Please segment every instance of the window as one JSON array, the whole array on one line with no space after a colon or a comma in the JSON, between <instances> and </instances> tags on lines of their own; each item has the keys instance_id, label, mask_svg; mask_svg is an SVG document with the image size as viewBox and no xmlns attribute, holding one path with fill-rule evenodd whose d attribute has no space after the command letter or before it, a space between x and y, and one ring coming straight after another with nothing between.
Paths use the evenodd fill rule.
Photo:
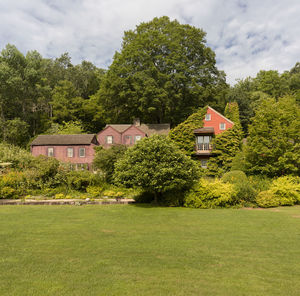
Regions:
<instances>
[{"instance_id":1,"label":"window","mask_svg":"<svg viewBox=\"0 0 300 296\"><path fill-rule=\"evenodd\" d=\"M211 119L211 114L206 114L205 117L205 121L210 121Z\"/></svg>"},{"instance_id":2,"label":"window","mask_svg":"<svg viewBox=\"0 0 300 296\"><path fill-rule=\"evenodd\" d=\"M79 148L79 157L85 157L85 148Z\"/></svg>"},{"instance_id":3,"label":"window","mask_svg":"<svg viewBox=\"0 0 300 296\"><path fill-rule=\"evenodd\" d=\"M54 148L52 147L50 147L47 149L47 153L48 157L53 157L54 155Z\"/></svg>"},{"instance_id":4,"label":"window","mask_svg":"<svg viewBox=\"0 0 300 296\"><path fill-rule=\"evenodd\" d=\"M73 157L74 153L74 149L72 148L67 148L67 157L71 157L69 158Z\"/></svg>"},{"instance_id":5,"label":"window","mask_svg":"<svg viewBox=\"0 0 300 296\"><path fill-rule=\"evenodd\" d=\"M201 162L201 167L203 168L207 168L207 159L202 159Z\"/></svg>"},{"instance_id":6,"label":"window","mask_svg":"<svg viewBox=\"0 0 300 296\"><path fill-rule=\"evenodd\" d=\"M135 135L135 140L134 138L135 143L141 140L142 136L141 138L141 135Z\"/></svg>"},{"instance_id":7,"label":"window","mask_svg":"<svg viewBox=\"0 0 300 296\"><path fill-rule=\"evenodd\" d=\"M132 143L132 136L130 135L126 135L125 138L125 145L131 145Z\"/></svg>"},{"instance_id":8,"label":"window","mask_svg":"<svg viewBox=\"0 0 300 296\"><path fill-rule=\"evenodd\" d=\"M106 137L106 143L109 144L113 144L113 136L109 135L107 136Z\"/></svg>"},{"instance_id":9,"label":"window","mask_svg":"<svg viewBox=\"0 0 300 296\"><path fill-rule=\"evenodd\" d=\"M219 125L220 129L221 130L225 130L226 128L226 124L224 123L220 123L220 127Z\"/></svg>"}]
</instances>

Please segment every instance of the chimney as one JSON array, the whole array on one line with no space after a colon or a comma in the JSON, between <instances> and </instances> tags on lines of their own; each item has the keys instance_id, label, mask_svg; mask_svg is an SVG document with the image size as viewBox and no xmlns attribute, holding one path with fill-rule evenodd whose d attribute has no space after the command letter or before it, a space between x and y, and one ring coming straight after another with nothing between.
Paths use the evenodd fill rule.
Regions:
<instances>
[{"instance_id":1,"label":"chimney","mask_svg":"<svg viewBox=\"0 0 300 296\"><path fill-rule=\"evenodd\" d=\"M141 119L137 118L133 120L133 125L138 126L140 126L141 125L140 120Z\"/></svg>"}]
</instances>

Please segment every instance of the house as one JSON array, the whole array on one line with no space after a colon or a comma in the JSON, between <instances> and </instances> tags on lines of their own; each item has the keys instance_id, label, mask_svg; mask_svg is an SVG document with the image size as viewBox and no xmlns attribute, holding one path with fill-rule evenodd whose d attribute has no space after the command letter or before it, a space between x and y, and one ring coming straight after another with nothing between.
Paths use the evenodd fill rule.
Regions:
<instances>
[{"instance_id":1,"label":"house","mask_svg":"<svg viewBox=\"0 0 300 296\"><path fill-rule=\"evenodd\" d=\"M212 151L213 148L211 142L213 137L233 127L234 123L230 120L209 106L208 105L207 111L205 115L203 128L195 129L194 132L196 140L195 151L195 155L201 162L201 167L206 168L208 159L213 156Z\"/></svg>"},{"instance_id":2,"label":"house","mask_svg":"<svg viewBox=\"0 0 300 296\"><path fill-rule=\"evenodd\" d=\"M145 137L148 137L154 134L164 135L168 135L170 128L170 124L141 124L139 119L137 119L131 124L107 124L104 129L97 134L97 139L100 145L102 145L105 149L113 145L120 144L129 146L133 145L138 141Z\"/></svg>"},{"instance_id":3,"label":"house","mask_svg":"<svg viewBox=\"0 0 300 296\"><path fill-rule=\"evenodd\" d=\"M75 135L39 135L31 144L31 152L33 156L43 155L51 157L54 157L60 161L72 164L75 169L85 168L90 170L93 160L95 151L94 150L95 146L99 145L95 134L77 134Z\"/></svg>"}]
</instances>

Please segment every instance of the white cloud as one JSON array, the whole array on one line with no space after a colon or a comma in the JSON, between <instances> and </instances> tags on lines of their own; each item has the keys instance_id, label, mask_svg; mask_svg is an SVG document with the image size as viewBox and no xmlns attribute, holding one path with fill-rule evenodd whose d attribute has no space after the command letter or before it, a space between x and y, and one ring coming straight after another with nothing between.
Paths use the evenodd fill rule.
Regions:
<instances>
[{"instance_id":1,"label":"white cloud","mask_svg":"<svg viewBox=\"0 0 300 296\"><path fill-rule=\"evenodd\" d=\"M142 0L47 0L1 0L0 5L0 48L4 48L7 43L15 44L23 53L36 49L45 57L56 57L65 52L69 52L73 63L79 63L85 59L105 68L110 64L115 51L120 49L124 30L132 29L141 22L150 20L156 16L168 15L172 19L176 18L182 23L188 23L202 29L207 32L207 43L215 50L219 69L225 70L229 82L234 83L235 79L249 76L255 76L258 71L264 69L275 69L281 72L291 68L300 58L300 26L299 22L300 4L298 0L275 1L269 0L262 1L254 0L250 1L240 0L171 0L167 1L155 0L150 1Z\"/></svg>"}]
</instances>

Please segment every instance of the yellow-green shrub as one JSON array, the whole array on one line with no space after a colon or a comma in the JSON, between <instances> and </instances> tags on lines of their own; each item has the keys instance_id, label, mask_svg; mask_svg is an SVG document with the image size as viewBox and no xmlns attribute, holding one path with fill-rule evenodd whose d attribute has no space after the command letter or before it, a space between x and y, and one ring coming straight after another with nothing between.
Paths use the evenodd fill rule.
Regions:
<instances>
[{"instance_id":1,"label":"yellow-green shrub","mask_svg":"<svg viewBox=\"0 0 300 296\"><path fill-rule=\"evenodd\" d=\"M228 183L224 183L220 180L216 179L212 181L205 179L201 179L190 191L187 195L185 199L185 206L195 208L207 208L224 207L228 207L234 204L236 195L233 184Z\"/></svg>"},{"instance_id":2,"label":"yellow-green shrub","mask_svg":"<svg viewBox=\"0 0 300 296\"><path fill-rule=\"evenodd\" d=\"M92 197L94 198L99 197L102 195L103 188L99 186L88 186L86 189L87 193Z\"/></svg>"},{"instance_id":3,"label":"yellow-green shrub","mask_svg":"<svg viewBox=\"0 0 300 296\"><path fill-rule=\"evenodd\" d=\"M280 199L276 196L273 194L271 190L266 190L268 191L263 191L258 194L256 198L256 202L259 207L267 208L268 207L276 207L280 205Z\"/></svg>"}]
</instances>

